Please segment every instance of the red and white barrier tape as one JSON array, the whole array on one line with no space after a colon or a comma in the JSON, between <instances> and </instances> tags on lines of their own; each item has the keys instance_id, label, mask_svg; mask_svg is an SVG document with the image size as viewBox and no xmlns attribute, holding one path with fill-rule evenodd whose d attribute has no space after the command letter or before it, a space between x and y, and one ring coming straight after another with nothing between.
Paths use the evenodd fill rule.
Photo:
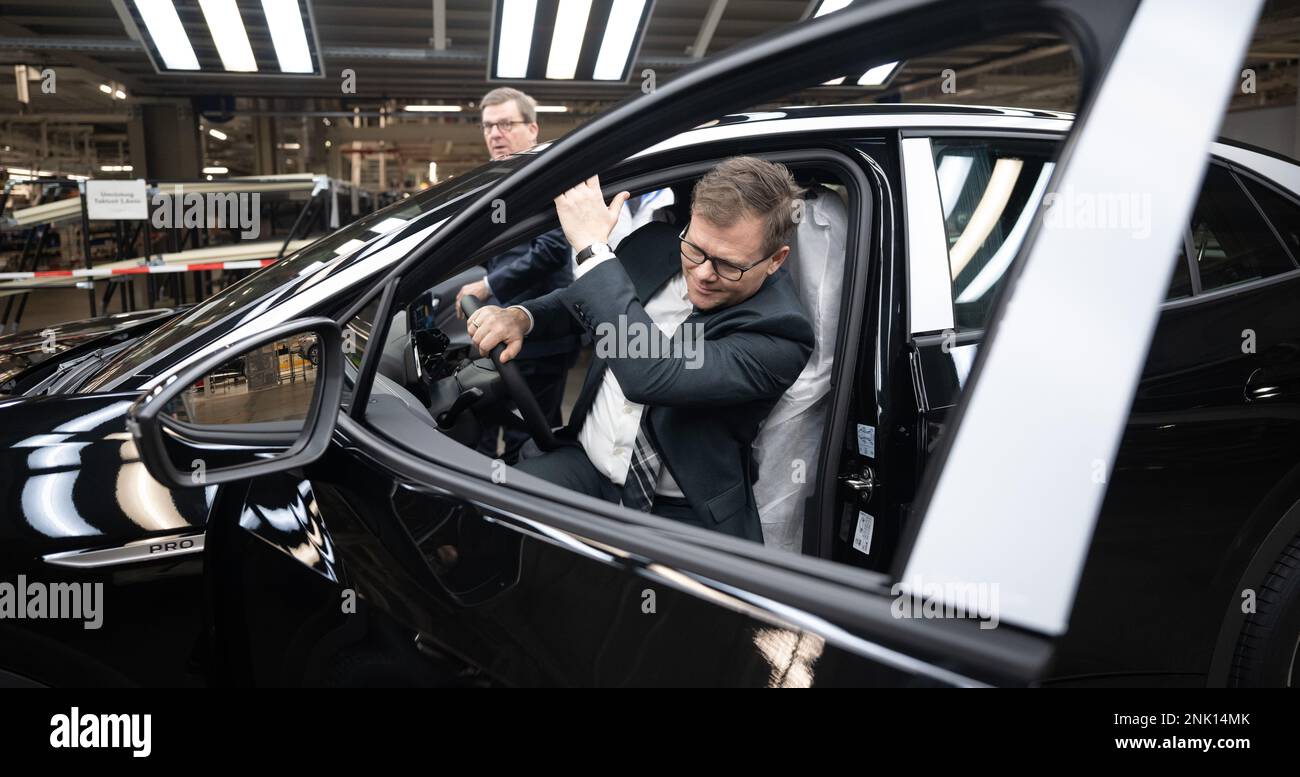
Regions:
<instances>
[{"instance_id":1,"label":"red and white barrier tape","mask_svg":"<svg viewBox=\"0 0 1300 777\"><path fill-rule=\"evenodd\" d=\"M126 275L168 273L199 271L259 269L274 263L277 259L261 259L255 260L163 265L148 265L120 268L101 268L23 272L0 272L0 281L11 280L26 280L56 278L95 278Z\"/></svg>"}]
</instances>

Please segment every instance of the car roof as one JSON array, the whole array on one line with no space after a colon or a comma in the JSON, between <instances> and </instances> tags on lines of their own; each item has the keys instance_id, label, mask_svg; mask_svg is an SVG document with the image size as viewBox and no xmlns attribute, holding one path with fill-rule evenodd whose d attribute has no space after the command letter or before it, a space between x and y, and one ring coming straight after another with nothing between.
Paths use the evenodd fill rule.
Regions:
<instances>
[{"instance_id":1,"label":"car roof","mask_svg":"<svg viewBox=\"0 0 1300 777\"><path fill-rule=\"evenodd\" d=\"M1073 113L1040 109L991 106L910 103L906 104L850 104L815 106L788 106L728 115L681 133L629 157L635 159L691 146L752 137L868 129L904 129L908 128L1005 130L1059 134L1067 134L1077 116ZM1227 138L1218 138L1211 146L1211 155L1249 169L1295 195L1300 195L1300 161Z\"/></svg>"},{"instance_id":2,"label":"car roof","mask_svg":"<svg viewBox=\"0 0 1300 777\"><path fill-rule=\"evenodd\" d=\"M987 106L912 104L840 105L779 107L728 115L683 132L635 154L631 158L653 155L691 145L763 136L844 130L893 129L912 127L941 128L978 128L1063 133L1068 132L1074 118L1073 114L1044 110Z\"/></svg>"}]
</instances>

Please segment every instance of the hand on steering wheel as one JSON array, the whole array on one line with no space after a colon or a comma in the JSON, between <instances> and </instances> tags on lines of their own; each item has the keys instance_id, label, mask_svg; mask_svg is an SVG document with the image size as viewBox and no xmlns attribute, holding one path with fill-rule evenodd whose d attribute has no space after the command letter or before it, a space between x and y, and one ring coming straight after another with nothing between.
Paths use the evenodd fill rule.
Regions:
<instances>
[{"instance_id":1,"label":"hand on steering wheel","mask_svg":"<svg viewBox=\"0 0 1300 777\"><path fill-rule=\"evenodd\" d=\"M560 447L560 443L554 436L544 412L519 370L517 363L511 360L519 351L522 346L522 336L510 343L498 339L490 349L489 355L508 392L518 408L534 440L541 450L548 451ZM476 327L475 314L482 306L479 298L473 295L466 295L460 299L460 308L467 320L467 328L472 338L478 341L474 334Z\"/></svg>"}]
</instances>

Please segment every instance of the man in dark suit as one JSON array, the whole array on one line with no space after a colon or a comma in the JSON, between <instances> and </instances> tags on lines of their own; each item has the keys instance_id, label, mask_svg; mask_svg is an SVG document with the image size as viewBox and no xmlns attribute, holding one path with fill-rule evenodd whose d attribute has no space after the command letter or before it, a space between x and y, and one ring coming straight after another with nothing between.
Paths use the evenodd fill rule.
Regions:
<instances>
[{"instance_id":1,"label":"man in dark suit","mask_svg":"<svg viewBox=\"0 0 1300 777\"><path fill-rule=\"evenodd\" d=\"M460 315L460 299L468 293L486 301L491 296L502 306L514 305L568 286L573 280L571 252L561 230L557 229L513 247L488 260L484 279L461 287L456 298L456 313ZM485 143L492 159L496 161L536 146L539 131L536 102L522 91L503 86L490 92L480 102ZM576 336L565 336L550 339L532 338L519 356L519 369L553 427L561 424L561 407L567 370L574 364L581 342ZM498 425L487 425L477 449L494 457L498 455L498 437L504 436L505 448L502 459L510 464L515 463L520 449L529 437L526 431L505 427L503 436Z\"/></svg>"},{"instance_id":2,"label":"man in dark suit","mask_svg":"<svg viewBox=\"0 0 1300 777\"><path fill-rule=\"evenodd\" d=\"M595 177L556 198L556 207L566 239L579 253L578 279L570 287L509 308L483 307L466 324L471 337L484 353L504 341L503 362L513 357L528 338L589 332L595 340L595 358L568 427L560 435L578 443L520 462L519 469L575 490L713 530L762 542L761 527L751 488L756 475L750 446L772 407L803 370L815 340L783 265L799 189L785 167L753 158L739 157L724 161L699 180L692 193L691 220L682 230L655 222L636 231L620 244L617 257L604 243L628 194L623 191L607 207Z\"/></svg>"}]
</instances>

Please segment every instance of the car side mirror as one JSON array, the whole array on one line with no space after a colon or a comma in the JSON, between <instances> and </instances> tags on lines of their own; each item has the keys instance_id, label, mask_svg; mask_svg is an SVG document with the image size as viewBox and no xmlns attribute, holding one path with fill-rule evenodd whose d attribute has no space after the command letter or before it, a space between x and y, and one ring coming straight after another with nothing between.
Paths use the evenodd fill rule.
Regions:
<instances>
[{"instance_id":1,"label":"car side mirror","mask_svg":"<svg viewBox=\"0 0 1300 777\"><path fill-rule=\"evenodd\" d=\"M328 446L336 421L343 387L341 334L338 324L327 317L289 321L239 345L230 345L173 374L136 400L127 412L127 423L146 468L158 481L173 487L198 487L243 479L302 466L320 457Z\"/></svg>"}]
</instances>

